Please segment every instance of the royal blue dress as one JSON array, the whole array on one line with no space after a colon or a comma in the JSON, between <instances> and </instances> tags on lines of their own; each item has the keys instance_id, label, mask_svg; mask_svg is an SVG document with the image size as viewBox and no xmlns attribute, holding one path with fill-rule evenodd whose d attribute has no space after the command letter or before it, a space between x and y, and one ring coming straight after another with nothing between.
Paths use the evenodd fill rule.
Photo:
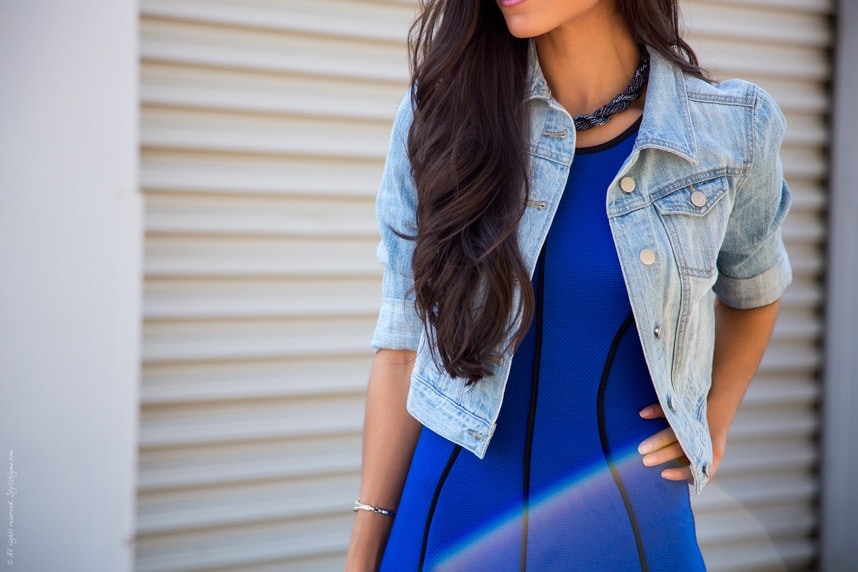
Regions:
<instances>
[{"instance_id":1,"label":"royal blue dress","mask_svg":"<svg viewBox=\"0 0 858 572\"><path fill-rule=\"evenodd\" d=\"M637 450L638 443L667 426L664 420L641 420L638 410L657 401L640 344L606 215L606 190L634 145L638 123L608 144L577 150L563 195L533 277L537 314L514 359L495 434L482 461L424 427L418 442L383 559L382 571L459 570L693 571L705 569L697 542L687 483L664 480L659 474L666 466L645 467Z\"/></svg>"}]
</instances>

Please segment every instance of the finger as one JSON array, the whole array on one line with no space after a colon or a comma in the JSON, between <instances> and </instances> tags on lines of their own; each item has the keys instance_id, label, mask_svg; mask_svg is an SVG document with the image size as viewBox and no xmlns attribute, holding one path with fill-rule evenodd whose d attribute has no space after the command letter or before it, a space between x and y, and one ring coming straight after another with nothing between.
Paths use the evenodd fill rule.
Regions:
<instances>
[{"instance_id":1,"label":"finger","mask_svg":"<svg viewBox=\"0 0 858 572\"><path fill-rule=\"evenodd\" d=\"M644 456L643 461L644 465L649 466L653 466L679 459L685 459L685 454L678 442L675 442Z\"/></svg>"},{"instance_id":2,"label":"finger","mask_svg":"<svg viewBox=\"0 0 858 572\"><path fill-rule=\"evenodd\" d=\"M671 468L663 470L661 474L662 478L673 481L685 481L692 482L693 479L690 467L683 467L681 468Z\"/></svg>"},{"instance_id":3,"label":"finger","mask_svg":"<svg viewBox=\"0 0 858 572\"><path fill-rule=\"evenodd\" d=\"M649 419L653 419L661 417L665 417L662 407L657 403L645 407L638 413L642 418Z\"/></svg>"},{"instance_id":4,"label":"finger","mask_svg":"<svg viewBox=\"0 0 858 572\"><path fill-rule=\"evenodd\" d=\"M677 441L673 428L669 427L662 430L650 437L646 439L639 444L638 450L640 454L647 454L658 450Z\"/></svg>"}]
</instances>

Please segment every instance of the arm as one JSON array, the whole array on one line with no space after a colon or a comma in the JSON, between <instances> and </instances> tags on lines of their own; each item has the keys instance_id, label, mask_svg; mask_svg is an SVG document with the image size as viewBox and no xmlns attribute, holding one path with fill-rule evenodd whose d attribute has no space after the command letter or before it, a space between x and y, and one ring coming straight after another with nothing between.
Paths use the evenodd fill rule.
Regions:
<instances>
[{"instance_id":1,"label":"arm","mask_svg":"<svg viewBox=\"0 0 858 572\"><path fill-rule=\"evenodd\" d=\"M713 475L717 470L725 451L729 429L750 382L757 369L769 340L777 314L779 305L778 301L758 308L738 310L716 300L716 331L713 364L712 382L707 401L708 420L713 447ZM652 452L645 454L643 458L644 465L651 466L685 457L672 430L668 428L645 440L641 445L641 452L646 453L645 444L652 445ZM665 468L661 475L667 480L691 480L690 468ZM641 416L649 419L665 416L658 404L642 409Z\"/></svg>"},{"instance_id":2,"label":"arm","mask_svg":"<svg viewBox=\"0 0 858 572\"><path fill-rule=\"evenodd\" d=\"M777 316L780 300L762 307L745 310L734 309L720 302L716 302L716 330L712 384L708 397L708 420L713 444L714 466L715 471L723 456L730 427L748 386L757 369L769 340Z\"/></svg>"},{"instance_id":3,"label":"arm","mask_svg":"<svg viewBox=\"0 0 858 572\"><path fill-rule=\"evenodd\" d=\"M361 502L389 509L396 510L421 426L406 410L406 400L415 356L415 352L408 350L380 350L376 355L371 371L367 393L364 428L360 494ZM347 558L346 570L377 570L393 522L389 517L360 510L355 515Z\"/></svg>"},{"instance_id":4,"label":"arm","mask_svg":"<svg viewBox=\"0 0 858 572\"><path fill-rule=\"evenodd\" d=\"M363 503L396 511L421 426L405 409L412 371L420 341L423 325L414 306L412 269L414 242L401 236L415 234L417 195L407 151L407 136L412 120L412 104L410 90L401 100L394 120L388 153L376 203L376 209L380 238L377 255L384 268L382 280L382 301L371 345L376 352L368 384L364 425L361 482L359 497ZM386 516L359 510L355 515L346 563L346 570L366 571L378 569L392 524L392 519Z\"/></svg>"}]
</instances>

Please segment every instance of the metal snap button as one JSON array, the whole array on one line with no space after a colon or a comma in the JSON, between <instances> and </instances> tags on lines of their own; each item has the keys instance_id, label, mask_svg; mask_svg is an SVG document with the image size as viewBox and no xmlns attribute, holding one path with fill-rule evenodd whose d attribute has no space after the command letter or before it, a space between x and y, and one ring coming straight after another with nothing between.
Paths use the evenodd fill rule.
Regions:
<instances>
[{"instance_id":1,"label":"metal snap button","mask_svg":"<svg viewBox=\"0 0 858 572\"><path fill-rule=\"evenodd\" d=\"M707 464L703 465L702 470L704 474L707 478L712 476L711 465Z\"/></svg>"},{"instance_id":2,"label":"metal snap button","mask_svg":"<svg viewBox=\"0 0 858 572\"><path fill-rule=\"evenodd\" d=\"M672 395L669 395L667 399L667 403L668 407L672 412L676 412L676 406Z\"/></svg>"},{"instance_id":3,"label":"metal snap button","mask_svg":"<svg viewBox=\"0 0 858 572\"><path fill-rule=\"evenodd\" d=\"M641 262L645 265L652 265L656 259L656 255L654 251L650 249L643 249L640 254L640 258Z\"/></svg>"},{"instance_id":4,"label":"metal snap button","mask_svg":"<svg viewBox=\"0 0 858 572\"><path fill-rule=\"evenodd\" d=\"M662 334L662 329L660 324L656 324L653 330L653 332L654 336L658 339L660 339Z\"/></svg>"},{"instance_id":5,"label":"metal snap button","mask_svg":"<svg viewBox=\"0 0 858 572\"><path fill-rule=\"evenodd\" d=\"M694 191L691 196L690 200L693 205L699 208L701 208L706 205L707 201L706 195L700 191Z\"/></svg>"},{"instance_id":6,"label":"metal snap button","mask_svg":"<svg viewBox=\"0 0 858 572\"><path fill-rule=\"evenodd\" d=\"M628 176L622 178L620 182L620 186L623 192L630 193L634 191L636 187L636 183L634 179Z\"/></svg>"}]
</instances>

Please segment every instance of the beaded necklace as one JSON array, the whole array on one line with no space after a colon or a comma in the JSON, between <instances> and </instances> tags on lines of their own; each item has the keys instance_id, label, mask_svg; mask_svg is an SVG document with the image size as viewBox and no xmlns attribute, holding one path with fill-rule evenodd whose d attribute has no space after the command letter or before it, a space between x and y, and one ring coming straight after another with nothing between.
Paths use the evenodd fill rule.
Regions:
<instances>
[{"instance_id":1,"label":"beaded necklace","mask_svg":"<svg viewBox=\"0 0 858 572\"><path fill-rule=\"evenodd\" d=\"M583 131L593 127L606 124L612 116L627 109L633 101L639 98L648 79L649 65L649 54L645 46L641 46L641 58L640 63L633 76L629 85L624 92L618 95L605 105L589 115L580 115L573 118L576 130Z\"/></svg>"}]
</instances>

